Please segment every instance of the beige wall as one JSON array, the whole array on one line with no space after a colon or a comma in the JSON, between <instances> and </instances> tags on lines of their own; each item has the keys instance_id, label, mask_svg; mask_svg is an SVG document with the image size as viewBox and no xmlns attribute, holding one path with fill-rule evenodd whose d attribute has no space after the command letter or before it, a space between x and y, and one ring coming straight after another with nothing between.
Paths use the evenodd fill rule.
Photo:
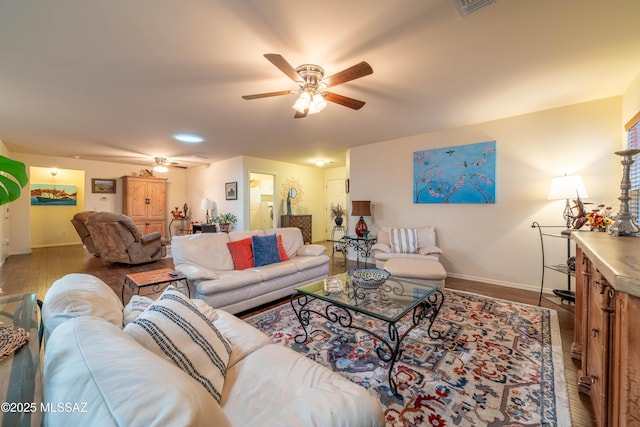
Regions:
<instances>
[{"instance_id":1,"label":"beige wall","mask_svg":"<svg viewBox=\"0 0 640 427\"><path fill-rule=\"evenodd\" d=\"M249 229L249 193L248 189L250 173L258 173L275 175L275 184L274 217L278 218L286 212L285 200L286 196L283 186L287 179L296 179L300 183L303 193L299 199L299 205L292 205L292 214L312 214L312 235L314 240L324 240L324 169L316 167L305 166L245 156L226 160L206 166L188 170L188 199L195 205L199 206L202 199L208 197L216 203L218 214L229 212L234 213L239 219L235 229ZM224 190L224 182L238 182L238 201L225 201ZM206 213L202 210L196 219L203 221Z\"/></svg>"},{"instance_id":2,"label":"beige wall","mask_svg":"<svg viewBox=\"0 0 640 427\"><path fill-rule=\"evenodd\" d=\"M623 103L622 122L623 126L640 111L640 73L638 75L625 92L623 96ZM624 148L626 148L626 139L625 142Z\"/></svg>"},{"instance_id":3,"label":"beige wall","mask_svg":"<svg viewBox=\"0 0 640 427\"><path fill-rule=\"evenodd\" d=\"M429 133L353 148L348 152L346 169L335 171L246 157L240 157L189 170L171 169L169 173L169 194L168 211L187 202L191 207L194 220L204 220L205 213L199 209L201 199L208 197L217 203L216 213L233 212L240 218L239 229L245 229L245 190L250 172L276 174L276 195L280 194L282 182L291 177L300 180L304 190L303 210L319 218L324 215L324 183L327 175L347 175L350 179L350 200L373 200L373 221L368 221L373 229L380 225L412 226L432 223L438 228L439 242L444 251L443 263L452 276L476 279L498 284L537 289L540 283L541 257L537 232L530 227L533 220L543 224L562 224L563 202L546 200L550 179L565 173L582 175L589 193L588 202L610 204L617 211L621 168L618 157L611 154L624 146L622 125L640 109L640 76L633 83L623 97L614 97L475 125ZM412 203L412 155L414 151L479 142L497 140L497 202L490 205L433 205ZM11 153L0 143L1 152L30 166L85 170L85 187L89 188L91 178L114 178L139 172L138 166ZM10 204L11 220L9 229L4 225L2 239L11 238L8 254L30 252L30 221L28 196ZM102 199L102 195L86 194L84 209L121 211L121 183L118 179L118 194ZM566 259L564 241L547 243L549 258L562 262ZM224 201L224 182L238 181L238 201ZM566 286L565 278L553 272L546 272L548 289ZM313 236L323 236L315 220ZM283 200L279 198L275 208L283 211Z\"/></svg>"},{"instance_id":4,"label":"beige wall","mask_svg":"<svg viewBox=\"0 0 640 427\"><path fill-rule=\"evenodd\" d=\"M424 224L435 224L443 251L442 262L451 275L500 284L535 289L539 287L541 272L540 244L537 231L530 227L533 221L548 225L561 225L564 201L547 201L550 180L565 173L582 175L589 194L588 202L605 203L617 208L621 173L618 156L611 154L621 146L620 122L622 98L616 97L469 126L357 147L350 150L350 200L372 200L373 230L378 226L416 226ZM412 156L415 151L480 142L497 140L496 204L416 204L412 203L413 175ZM566 245L560 239L548 243L551 259L555 256L558 263L566 262ZM566 277L549 272L545 281L549 288L566 287Z\"/></svg>"},{"instance_id":5,"label":"beige wall","mask_svg":"<svg viewBox=\"0 0 640 427\"><path fill-rule=\"evenodd\" d=\"M70 158L35 155L19 153L9 153L9 157L22 162L27 166L27 172L31 173L32 168L43 168L47 171L54 166L60 170L79 171L84 171L84 204L80 200L76 207L77 211L90 210L117 212L122 212L122 175L138 175L143 167L133 165L104 162ZM70 221L72 215L65 219L58 218L53 224L46 215L43 219L39 214L32 221L32 215L30 203L29 186L34 181L30 175L28 186L23 190L20 198L10 204L10 225L5 232L5 238L10 238L10 244L7 251L8 255L30 253L33 244L39 246L51 246L61 244L77 244L81 243ZM171 167L168 173L157 175L168 178L167 215L176 206L182 207L185 202L186 186L186 170ZM116 194L91 193L91 178L116 179ZM63 243L61 237L67 238ZM66 236L62 236L65 232L61 230L66 230ZM45 230L51 227L51 232Z\"/></svg>"},{"instance_id":6,"label":"beige wall","mask_svg":"<svg viewBox=\"0 0 640 427\"><path fill-rule=\"evenodd\" d=\"M84 170L66 169L58 169L55 177L51 173L51 168L31 167L29 171L29 183L24 191L28 193L32 184L63 185L75 185L77 189L76 206L40 205L31 205L29 209L31 239L29 245L33 248L52 246L62 246L79 243L79 238L70 220L74 214L83 210L86 190L85 185L85 174Z\"/></svg>"}]
</instances>

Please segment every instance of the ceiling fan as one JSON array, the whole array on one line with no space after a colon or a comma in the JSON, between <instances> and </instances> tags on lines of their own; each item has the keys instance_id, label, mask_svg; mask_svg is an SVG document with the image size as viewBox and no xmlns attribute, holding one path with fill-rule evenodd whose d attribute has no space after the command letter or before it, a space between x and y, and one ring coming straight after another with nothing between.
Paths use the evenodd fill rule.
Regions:
<instances>
[{"instance_id":1,"label":"ceiling fan","mask_svg":"<svg viewBox=\"0 0 640 427\"><path fill-rule=\"evenodd\" d=\"M265 54L264 57L299 85L299 89L264 93L244 96L242 98L248 100L292 94L300 94L293 107L296 111L294 118L303 118L310 114L317 113L326 107L328 101L333 102L357 110L364 106L366 102L327 91L325 89L372 74L373 70L367 62L363 61L344 70L325 78L323 68L313 64L304 64L294 69L280 54Z\"/></svg>"}]
</instances>

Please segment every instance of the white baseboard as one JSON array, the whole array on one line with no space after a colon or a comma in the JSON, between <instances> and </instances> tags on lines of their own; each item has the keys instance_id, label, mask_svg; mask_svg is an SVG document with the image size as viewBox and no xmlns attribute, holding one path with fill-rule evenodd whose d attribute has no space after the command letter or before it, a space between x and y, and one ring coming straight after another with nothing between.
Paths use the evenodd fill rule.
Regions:
<instances>
[{"instance_id":1,"label":"white baseboard","mask_svg":"<svg viewBox=\"0 0 640 427\"><path fill-rule=\"evenodd\" d=\"M521 283L502 281L481 277L470 276L461 274L447 272L448 277L452 277L457 278L468 280L481 282L511 288L522 289L538 293L540 292L540 287ZM543 294L552 294L552 290L548 289L543 289Z\"/></svg>"}]
</instances>

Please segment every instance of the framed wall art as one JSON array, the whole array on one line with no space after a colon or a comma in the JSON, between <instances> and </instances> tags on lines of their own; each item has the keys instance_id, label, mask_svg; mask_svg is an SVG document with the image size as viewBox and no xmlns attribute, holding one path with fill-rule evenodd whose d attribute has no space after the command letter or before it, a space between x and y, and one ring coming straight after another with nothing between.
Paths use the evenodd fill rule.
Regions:
<instances>
[{"instance_id":1,"label":"framed wall art","mask_svg":"<svg viewBox=\"0 0 640 427\"><path fill-rule=\"evenodd\" d=\"M225 183L225 199L228 200L237 200L237 182L228 182L230 183Z\"/></svg>"},{"instance_id":2,"label":"framed wall art","mask_svg":"<svg viewBox=\"0 0 640 427\"><path fill-rule=\"evenodd\" d=\"M77 185L55 184L35 184L31 184L31 206L75 206L77 203Z\"/></svg>"},{"instance_id":3,"label":"framed wall art","mask_svg":"<svg viewBox=\"0 0 640 427\"><path fill-rule=\"evenodd\" d=\"M496 147L496 140L478 143L420 151L414 152L413 161L414 168L413 185L413 203L495 203Z\"/></svg>"},{"instance_id":4,"label":"framed wall art","mask_svg":"<svg viewBox=\"0 0 640 427\"><path fill-rule=\"evenodd\" d=\"M91 185L92 189L92 193L97 193L116 194L116 179L100 179L92 178L92 183Z\"/></svg>"}]
</instances>

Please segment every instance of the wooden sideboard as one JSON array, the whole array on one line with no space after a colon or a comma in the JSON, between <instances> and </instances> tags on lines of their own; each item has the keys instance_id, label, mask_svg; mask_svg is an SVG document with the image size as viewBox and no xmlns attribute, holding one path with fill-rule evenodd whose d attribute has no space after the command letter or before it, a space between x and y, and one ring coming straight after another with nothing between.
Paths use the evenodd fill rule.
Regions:
<instances>
[{"instance_id":1,"label":"wooden sideboard","mask_svg":"<svg viewBox=\"0 0 640 427\"><path fill-rule=\"evenodd\" d=\"M581 368L578 374L578 390L590 396L598 426L640 426L640 324L633 320L640 318L640 238L628 237L615 237L601 232L576 232L571 235L576 243L576 307L574 339L571 351L574 358L581 360Z\"/></svg>"},{"instance_id":2,"label":"wooden sideboard","mask_svg":"<svg viewBox=\"0 0 640 427\"><path fill-rule=\"evenodd\" d=\"M312 215L281 215L281 227L296 227L301 229L304 243L312 243Z\"/></svg>"}]
</instances>

